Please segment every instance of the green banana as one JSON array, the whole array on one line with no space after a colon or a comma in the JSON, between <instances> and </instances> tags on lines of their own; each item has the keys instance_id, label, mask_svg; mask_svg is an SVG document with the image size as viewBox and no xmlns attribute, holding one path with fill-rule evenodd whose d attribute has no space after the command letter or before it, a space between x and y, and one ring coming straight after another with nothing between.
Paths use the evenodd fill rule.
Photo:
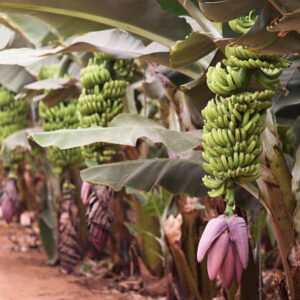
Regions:
<instances>
[{"instance_id":1,"label":"green banana","mask_svg":"<svg viewBox=\"0 0 300 300\"><path fill-rule=\"evenodd\" d=\"M23 129L27 127L27 110L28 106L26 101L19 101L15 99L14 94L7 89L1 86L0 91L0 124L1 128L0 133L0 146L3 142L3 140L12 134ZM26 155L17 149L7 153L7 156L3 160L3 167L12 170L17 168L19 162L23 160Z\"/></svg>"},{"instance_id":2,"label":"green banana","mask_svg":"<svg viewBox=\"0 0 300 300\"><path fill-rule=\"evenodd\" d=\"M251 10L248 16L242 16L236 19L232 20L228 22L232 30L238 33L243 34L247 33L251 28L254 24L257 18L257 17L254 10Z\"/></svg>"},{"instance_id":3,"label":"green banana","mask_svg":"<svg viewBox=\"0 0 300 300\"><path fill-rule=\"evenodd\" d=\"M118 59L111 55L103 53L94 53L94 57L90 59L87 67L82 69L80 73L80 81L83 87L82 92L78 100L77 109L77 113L81 128L85 128L93 126L98 126L107 127L113 118L123 111L123 99L126 93L126 89L132 77L135 66L133 59ZM110 161L112 157L116 154L116 150L111 150L112 145L100 143L96 143L92 145L81 147L82 154L84 158L96 160L98 163Z\"/></svg>"},{"instance_id":4,"label":"green banana","mask_svg":"<svg viewBox=\"0 0 300 300\"><path fill-rule=\"evenodd\" d=\"M279 84L279 77L283 69L291 64L279 55L270 55L262 54L245 49L241 46L226 46L225 51L227 59L223 60L224 69L220 62L214 67L209 67L207 73L207 84L210 90L216 94L215 98L211 99L202 111L202 115L204 119L203 138L203 157L206 162L203 166L204 170L216 177L205 176L202 181L210 189L209 196L215 197L227 192L229 182L248 183L259 178L259 157L262 150L261 145L261 134L266 126L266 109L271 106L271 100L274 95ZM251 92L245 91L250 81L257 82L267 89L261 91Z\"/></svg>"},{"instance_id":5,"label":"green banana","mask_svg":"<svg viewBox=\"0 0 300 300\"><path fill-rule=\"evenodd\" d=\"M44 131L50 131L62 129L74 129L79 127L79 122L77 114L76 115L77 100L73 100L68 102L61 102L53 107L49 108L41 101L39 103L39 114L43 122L43 127ZM64 168L68 166L83 166L83 160L80 148L69 149L65 150L60 150L59 148L51 146L47 148L46 152L48 160L54 166L54 170L60 171ZM45 65L40 68L38 75L39 80L54 78L58 76L59 66L55 65Z\"/></svg>"}]
</instances>

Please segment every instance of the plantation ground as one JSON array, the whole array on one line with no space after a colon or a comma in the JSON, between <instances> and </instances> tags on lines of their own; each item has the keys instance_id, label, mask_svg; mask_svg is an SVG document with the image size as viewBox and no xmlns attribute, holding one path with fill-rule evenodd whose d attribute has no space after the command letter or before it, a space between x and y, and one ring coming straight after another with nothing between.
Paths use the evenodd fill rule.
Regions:
<instances>
[{"instance_id":1,"label":"plantation ground","mask_svg":"<svg viewBox=\"0 0 300 300\"><path fill-rule=\"evenodd\" d=\"M117 290L109 287L108 282L94 278L88 279L84 277L68 275L64 275L59 272L59 267L51 267L45 264L46 257L44 253L36 249L30 249L30 247L35 248L36 244L39 245L39 241L35 239L32 228L23 227L15 223L9 226L5 225L0 219L0 300L69 300L74 299L78 300L82 299L87 300L113 300L117 299L124 300L149 300L153 298L140 295L132 291L121 293Z\"/></svg>"}]
</instances>

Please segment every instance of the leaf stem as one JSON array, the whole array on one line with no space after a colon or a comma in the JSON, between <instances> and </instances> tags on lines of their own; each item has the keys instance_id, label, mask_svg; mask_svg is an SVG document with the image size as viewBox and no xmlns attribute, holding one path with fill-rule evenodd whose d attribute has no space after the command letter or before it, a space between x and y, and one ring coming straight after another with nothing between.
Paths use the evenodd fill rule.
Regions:
<instances>
[{"instance_id":1,"label":"leaf stem","mask_svg":"<svg viewBox=\"0 0 300 300\"><path fill-rule=\"evenodd\" d=\"M196 6L192 1L188 0L177 0L185 9L190 15L193 18L198 22L198 24L202 26L205 25L203 21L203 16L201 12L197 6L196 8Z\"/></svg>"}]
</instances>

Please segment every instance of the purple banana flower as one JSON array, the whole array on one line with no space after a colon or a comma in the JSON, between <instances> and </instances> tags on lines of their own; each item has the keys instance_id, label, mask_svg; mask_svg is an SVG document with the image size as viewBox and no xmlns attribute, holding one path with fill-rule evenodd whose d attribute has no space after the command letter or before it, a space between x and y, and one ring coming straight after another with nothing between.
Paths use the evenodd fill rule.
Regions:
<instances>
[{"instance_id":1,"label":"purple banana flower","mask_svg":"<svg viewBox=\"0 0 300 300\"><path fill-rule=\"evenodd\" d=\"M3 217L5 219L6 223L10 223L12 220L12 219L16 212L15 206L13 205L12 201L9 197L7 192L4 192L1 197L1 205Z\"/></svg>"},{"instance_id":2,"label":"purple banana flower","mask_svg":"<svg viewBox=\"0 0 300 300\"><path fill-rule=\"evenodd\" d=\"M109 236L109 231L99 228L98 229L95 234L95 236L91 236L92 243L93 243L96 248L99 252L99 253L103 253L102 252L105 246Z\"/></svg>"},{"instance_id":3,"label":"purple banana flower","mask_svg":"<svg viewBox=\"0 0 300 300\"><path fill-rule=\"evenodd\" d=\"M88 200L88 196L90 189L91 184L87 182L84 181L82 184L81 189L81 198L84 205L86 205Z\"/></svg>"},{"instance_id":4,"label":"purple banana flower","mask_svg":"<svg viewBox=\"0 0 300 300\"><path fill-rule=\"evenodd\" d=\"M235 277L238 283L241 281L242 271L247 268L248 260L248 238L247 227L244 219L235 215L229 216L227 221L225 215L222 215L209 221L203 233L198 246L197 257L198 262L202 261L206 253L208 253L207 266L208 275L211 280L214 280L218 274L226 289L229 289Z\"/></svg>"},{"instance_id":5,"label":"purple banana flower","mask_svg":"<svg viewBox=\"0 0 300 300\"><path fill-rule=\"evenodd\" d=\"M16 179L12 178L8 178L4 183L3 192L0 199L2 211L3 216L6 222L9 223L12 221L13 216L17 213L18 203L18 192Z\"/></svg>"}]
</instances>

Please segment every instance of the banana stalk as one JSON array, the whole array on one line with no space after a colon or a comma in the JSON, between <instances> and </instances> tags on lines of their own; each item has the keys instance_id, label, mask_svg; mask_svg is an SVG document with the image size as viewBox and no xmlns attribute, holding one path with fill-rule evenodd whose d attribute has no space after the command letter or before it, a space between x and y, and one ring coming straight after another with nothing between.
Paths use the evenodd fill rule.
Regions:
<instances>
[{"instance_id":1,"label":"banana stalk","mask_svg":"<svg viewBox=\"0 0 300 300\"><path fill-rule=\"evenodd\" d=\"M282 146L276 134L268 130L264 134L264 151L262 155L262 175L257 182L263 198L263 204L270 215L271 222L278 245L282 262L286 275L287 282L292 299L296 299L300 291L300 285L299 281L293 272L295 271L289 259L290 250L296 243L296 239L293 227L293 217L296 205L296 200L291 188L291 175L288 169L282 150Z\"/></svg>"},{"instance_id":2,"label":"banana stalk","mask_svg":"<svg viewBox=\"0 0 300 300\"><path fill-rule=\"evenodd\" d=\"M162 268L161 259L155 253L161 253L161 249L159 243L152 238L144 234L140 234L138 238L138 243L141 250L141 257L143 261L151 272L159 277L162 273ZM150 229L156 236L159 236L159 224L157 218L150 216L147 212L146 208L138 200L135 195L132 195L135 214L136 216L137 224L142 227Z\"/></svg>"}]
</instances>

